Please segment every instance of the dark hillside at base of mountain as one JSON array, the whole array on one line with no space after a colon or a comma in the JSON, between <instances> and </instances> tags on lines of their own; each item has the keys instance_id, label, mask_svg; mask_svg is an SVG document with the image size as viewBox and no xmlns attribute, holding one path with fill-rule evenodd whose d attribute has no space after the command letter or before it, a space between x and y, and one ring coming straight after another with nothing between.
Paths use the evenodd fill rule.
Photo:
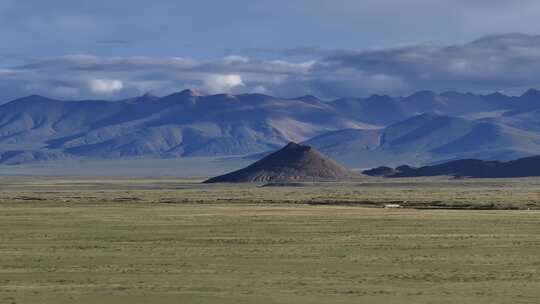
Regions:
<instances>
[{"instance_id":1,"label":"dark hillside at base of mountain","mask_svg":"<svg viewBox=\"0 0 540 304\"><path fill-rule=\"evenodd\" d=\"M486 178L532 177L536 176L540 176L540 156L534 156L506 162L494 161L485 161L474 159L469 159L457 160L435 165L416 168L412 168L408 166L402 166L394 169L387 167L381 167L368 170L362 172L363 174L371 176L398 177L415 177L438 176L447 175L457 177Z\"/></svg>"}]
</instances>

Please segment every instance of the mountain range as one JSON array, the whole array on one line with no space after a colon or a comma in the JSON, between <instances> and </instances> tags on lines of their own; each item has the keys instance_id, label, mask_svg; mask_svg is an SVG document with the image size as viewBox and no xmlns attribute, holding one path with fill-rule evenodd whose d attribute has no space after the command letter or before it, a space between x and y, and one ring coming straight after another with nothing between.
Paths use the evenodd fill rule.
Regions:
<instances>
[{"instance_id":1,"label":"mountain range","mask_svg":"<svg viewBox=\"0 0 540 304\"><path fill-rule=\"evenodd\" d=\"M361 167L371 167L383 164L388 165L397 165L405 163L415 165L424 164L454 159L471 158L490 160L508 160L533 155L540 154L540 133L523 128L514 127L500 122L501 118L496 118L472 120L456 117L427 114L421 114L381 129L370 130L358 129L349 129L330 132L310 139L306 143L317 148L324 153L343 163L355 165Z\"/></svg>"},{"instance_id":2,"label":"mountain range","mask_svg":"<svg viewBox=\"0 0 540 304\"><path fill-rule=\"evenodd\" d=\"M540 92L532 89L518 97L495 93L486 95L454 92L436 93L424 90L406 97L395 97L376 95L366 98L343 98L329 101L308 95L295 98L281 98L260 94L228 94L204 95L189 89L163 97L148 95L117 101L97 100L70 101L53 99L35 95L22 98L0 105L0 164L17 164L39 161L73 159L93 159L138 157L161 158L201 156L234 156L258 154L276 150L291 141L306 143L344 164L360 168L407 163L418 165L460 158L470 158L506 160L540 154Z\"/></svg>"}]
</instances>

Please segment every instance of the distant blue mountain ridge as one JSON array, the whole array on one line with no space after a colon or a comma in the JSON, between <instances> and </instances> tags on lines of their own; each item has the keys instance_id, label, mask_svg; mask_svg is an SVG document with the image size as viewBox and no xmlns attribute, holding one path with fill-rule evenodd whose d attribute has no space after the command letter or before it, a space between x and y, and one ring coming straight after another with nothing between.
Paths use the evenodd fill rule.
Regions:
<instances>
[{"instance_id":1,"label":"distant blue mountain ridge","mask_svg":"<svg viewBox=\"0 0 540 304\"><path fill-rule=\"evenodd\" d=\"M506 160L540 154L540 91L531 89L521 96L517 97L496 93L483 95L470 93L421 91L406 97L376 95L366 98L342 98L335 100L324 100L308 95L296 98L282 98L259 94L228 94L206 95L190 90L186 90L163 97L147 95L118 101L96 100L69 101L53 99L35 95L22 98L0 105L0 164L19 164L41 161L73 159L93 159L137 157L162 158L202 156L243 156L273 151L292 141L309 144L345 165L361 168L383 165L396 165L404 163L416 165L461 158L469 158Z\"/></svg>"}]
</instances>

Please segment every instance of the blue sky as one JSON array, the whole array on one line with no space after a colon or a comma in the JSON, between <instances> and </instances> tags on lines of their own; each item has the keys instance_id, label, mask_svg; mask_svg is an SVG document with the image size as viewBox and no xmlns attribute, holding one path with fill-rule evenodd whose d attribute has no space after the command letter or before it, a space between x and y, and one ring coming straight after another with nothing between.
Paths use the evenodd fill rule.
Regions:
<instances>
[{"instance_id":1,"label":"blue sky","mask_svg":"<svg viewBox=\"0 0 540 304\"><path fill-rule=\"evenodd\" d=\"M257 92L285 96L312 94L327 98L343 96L363 96L375 93L402 95L421 89L473 91L480 92L499 90L518 93L526 88L540 86L537 61L540 57L539 29L540 1L526 0L505 1L501 0L338 0L210 1L154 0L77 1L67 0L0 0L0 89L3 93L0 101L30 94L41 94L61 98L119 98L150 92L160 95L190 87L211 93L224 92Z\"/></svg>"}]
</instances>

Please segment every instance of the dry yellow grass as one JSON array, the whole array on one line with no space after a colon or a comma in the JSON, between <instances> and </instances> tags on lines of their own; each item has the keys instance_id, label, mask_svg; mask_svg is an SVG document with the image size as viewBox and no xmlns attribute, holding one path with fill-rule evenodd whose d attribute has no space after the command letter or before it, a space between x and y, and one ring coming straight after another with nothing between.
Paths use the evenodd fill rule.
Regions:
<instances>
[{"instance_id":1,"label":"dry yellow grass","mask_svg":"<svg viewBox=\"0 0 540 304\"><path fill-rule=\"evenodd\" d=\"M498 207L514 207L524 209L540 209L540 178L508 179L485 179L451 180L443 178L417 179L377 179L367 178L359 181L347 183L330 183L306 184L301 187L262 187L256 184L212 185L200 184L198 180L150 179L102 179L22 178L14 179L2 178L0 182L0 202L7 203L36 200L43 202L61 202L75 204L97 204L114 202L165 203L261 203L268 204L275 203L344 202L368 203L403 202L429 205L433 203L441 203L458 206L466 204L479 205L493 204Z\"/></svg>"}]
</instances>

